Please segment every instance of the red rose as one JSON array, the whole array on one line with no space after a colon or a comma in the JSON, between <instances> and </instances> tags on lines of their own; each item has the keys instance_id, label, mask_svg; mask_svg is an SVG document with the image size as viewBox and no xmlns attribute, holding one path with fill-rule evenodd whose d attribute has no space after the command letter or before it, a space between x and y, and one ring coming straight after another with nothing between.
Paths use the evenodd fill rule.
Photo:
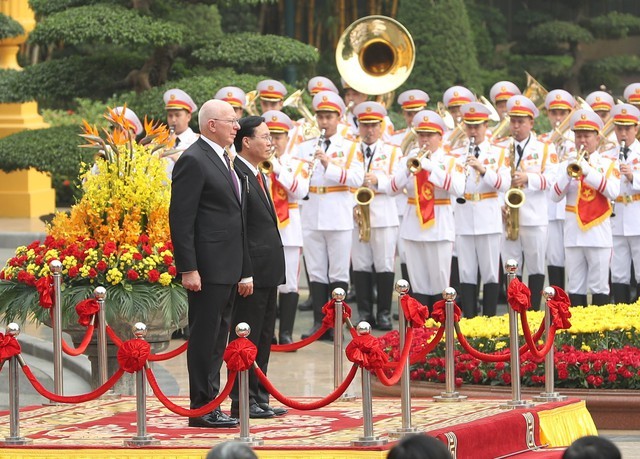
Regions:
<instances>
[{"instance_id":1,"label":"red rose","mask_svg":"<svg viewBox=\"0 0 640 459\"><path fill-rule=\"evenodd\" d=\"M168 255L165 255L163 258L163 261L166 266L172 265L173 261L173 257Z\"/></svg>"},{"instance_id":2,"label":"red rose","mask_svg":"<svg viewBox=\"0 0 640 459\"><path fill-rule=\"evenodd\" d=\"M105 272L108 267L107 263L104 260L100 260L96 265L97 270L101 272Z\"/></svg>"},{"instance_id":3,"label":"red rose","mask_svg":"<svg viewBox=\"0 0 640 459\"><path fill-rule=\"evenodd\" d=\"M76 277L78 274L79 270L77 266L72 266L68 271L68 276L72 278Z\"/></svg>"},{"instance_id":4,"label":"red rose","mask_svg":"<svg viewBox=\"0 0 640 459\"><path fill-rule=\"evenodd\" d=\"M133 255L133 259L137 260L141 260L143 259L143 255L140 253L136 253Z\"/></svg>"},{"instance_id":5,"label":"red rose","mask_svg":"<svg viewBox=\"0 0 640 459\"><path fill-rule=\"evenodd\" d=\"M559 379L563 380L568 378L569 375L567 370L558 368L557 374Z\"/></svg>"},{"instance_id":6,"label":"red rose","mask_svg":"<svg viewBox=\"0 0 640 459\"><path fill-rule=\"evenodd\" d=\"M504 383L506 384L510 384L511 382L511 377L510 373L503 373L501 376Z\"/></svg>"},{"instance_id":7,"label":"red rose","mask_svg":"<svg viewBox=\"0 0 640 459\"><path fill-rule=\"evenodd\" d=\"M175 266L170 266L167 271L171 276L175 277L177 275L177 271Z\"/></svg>"},{"instance_id":8,"label":"red rose","mask_svg":"<svg viewBox=\"0 0 640 459\"><path fill-rule=\"evenodd\" d=\"M148 245L144 245L143 244L142 249L146 254L150 255L152 252L152 250L150 246Z\"/></svg>"},{"instance_id":9,"label":"red rose","mask_svg":"<svg viewBox=\"0 0 640 459\"><path fill-rule=\"evenodd\" d=\"M595 376L593 375L588 375L586 378L586 382L590 385L595 385Z\"/></svg>"},{"instance_id":10,"label":"red rose","mask_svg":"<svg viewBox=\"0 0 640 459\"><path fill-rule=\"evenodd\" d=\"M145 244L149 242L149 238L148 235L144 234L142 234L139 236L138 243L143 244Z\"/></svg>"},{"instance_id":11,"label":"red rose","mask_svg":"<svg viewBox=\"0 0 640 459\"><path fill-rule=\"evenodd\" d=\"M98 273L95 268L90 268L89 273L89 277L91 278L95 278L98 274Z\"/></svg>"},{"instance_id":12,"label":"red rose","mask_svg":"<svg viewBox=\"0 0 640 459\"><path fill-rule=\"evenodd\" d=\"M117 247L115 243L113 242L108 242L104 245L103 250L103 252L105 256L109 256L117 251Z\"/></svg>"},{"instance_id":13,"label":"red rose","mask_svg":"<svg viewBox=\"0 0 640 459\"><path fill-rule=\"evenodd\" d=\"M139 277L139 275L135 270L131 269L127 271L127 278L132 281L134 281L138 279Z\"/></svg>"},{"instance_id":14,"label":"red rose","mask_svg":"<svg viewBox=\"0 0 640 459\"><path fill-rule=\"evenodd\" d=\"M160 275L159 271L155 269L151 269L148 273L148 280L153 283L158 281L160 276Z\"/></svg>"},{"instance_id":15,"label":"red rose","mask_svg":"<svg viewBox=\"0 0 640 459\"><path fill-rule=\"evenodd\" d=\"M88 249L91 248L96 248L98 245L97 241L93 239L86 239L84 242L84 247Z\"/></svg>"},{"instance_id":16,"label":"red rose","mask_svg":"<svg viewBox=\"0 0 640 459\"><path fill-rule=\"evenodd\" d=\"M5 274L4 270L0 270L0 280L4 280L5 278Z\"/></svg>"}]
</instances>

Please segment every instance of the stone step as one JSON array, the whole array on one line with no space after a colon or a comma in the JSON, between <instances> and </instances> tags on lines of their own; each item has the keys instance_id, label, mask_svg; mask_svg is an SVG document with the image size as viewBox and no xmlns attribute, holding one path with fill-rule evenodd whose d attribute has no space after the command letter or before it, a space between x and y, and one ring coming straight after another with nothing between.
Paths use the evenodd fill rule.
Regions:
<instances>
[{"instance_id":1,"label":"stone step","mask_svg":"<svg viewBox=\"0 0 640 459\"><path fill-rule=\"evenodd\" d=\"M34 241L37 240L43 241L46 236L45 232L24 232L2 231L0 234L0 249L14 249L19 246L24 245L28 245Z\"/></svg>"}]
</instances>

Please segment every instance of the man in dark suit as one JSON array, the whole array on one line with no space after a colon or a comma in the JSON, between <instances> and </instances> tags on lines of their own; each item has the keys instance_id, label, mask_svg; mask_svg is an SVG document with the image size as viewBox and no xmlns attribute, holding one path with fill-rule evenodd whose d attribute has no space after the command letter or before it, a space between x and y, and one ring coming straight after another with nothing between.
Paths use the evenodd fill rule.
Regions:
<instances>
[{"instance_id":1,"label":"man in dark suit","mask_svg":"<svg viewBox=\"0 0 640 459\"><path fill-rule=\"evenodd\" d=\"M252 274L246 246L244 214L242 209L246 187L234 171L224 148L232 144L239 126L232 106L223 101L211 100L203 105L199 113L200 138L184 152L176 163L173 173L169 218L176 265L188 294L189 307L188 318L190 337L187 352L191 408L200 408L215 398L220 388L220 369L229 331L232 307L237 293L244 297L253 294ZM205 416L189 419L189 427L232 427L238 424L237 419L229 417L218 408Z\"/></svg>"},{"instance_id":2,"label":"man in dark suit","mask_svg":"<svg viewBox=\"0 0 640 459\"><path fill-rule=\"evenodd\" d=\"M278 229L278 222L272 200L267 191L269 188L264 175L259 170L260 163L271 156L271 138L269 129L263 118L258 116L251 116L242 119L234 143L238 155L235 160L236 170L245 177L248 189L245 202L246 214L246 231L251 269L253 275L254 289L252 296L236 298L232 315L232 328L241 322L247 322L251 328L249 338L258 348L256 363L266 375L276 318L277 286L285 282L285 266L283 245ZM260 383L252 370L249 374L250 418L264 418L286 414L286 409L269 407L268 393ZM231 395L232 400L231 411L232 416L238 416L238 385L237 380ZM230 340L237 338L231 333Z\"/></svg>"}]
</instances>

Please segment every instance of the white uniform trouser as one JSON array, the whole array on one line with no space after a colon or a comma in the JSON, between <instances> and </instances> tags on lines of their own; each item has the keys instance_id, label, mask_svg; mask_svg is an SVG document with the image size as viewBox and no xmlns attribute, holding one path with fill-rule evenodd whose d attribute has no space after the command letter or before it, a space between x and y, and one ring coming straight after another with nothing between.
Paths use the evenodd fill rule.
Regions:
<instances>
[{"instance_id":1,"label":"white uniform trouser","mask_svg":"<svg viewBox=\"0 0 640 459\"><path fill-rule=\"evenodd\" d=\"M550 220L548 225L546 254L548 266L552 266L565 267L564 237L564 220Z\"/></svg>"},{"instance_id":2,"label":"white uniform trouser","mask_svg":"<svg viewBox=\"0 0 640 459\"><path fill-rule=\"evenodd\" d=\"M611 266L611 283L630 284L631 272L631 261L633 260L636 281L640 283L640 236L613 236L613 252Z\"/></svg>"},{"instance_id":3,"label":"white uniform trouser","mask_svg":"<svg viewBox=\"0 0 640 459\"><path fill-rule=\"evenodd\" d=\"M566 247L565 254L567 278L567 293L586 295L587 293L598 294L609 294L609 265L611 260L612 248L588 247Z\"/></svg>"},{"instance_id":4,"label":"white uniform trouser","mask_svg":"<svg viewBox=\"0 0 640 459\"><path fill-rule=\"evenodd\" d=\"M397 252L399 257L400 263L406 264L406 256L405 241L404 239L400 237L400 233L398 230L397 235L397 242L396 240L397 248ZM399 227L403 226L402 225L402 222L403 216L399 216Z\"/></svg>"},{"instance_id":5,"label":"white uniform trouser","mask_svg":"<svg viewBox=\"0 0 640 459\"><path fill-rule=\"evenodd\" d=\"M284 248L286 283L278 286L278 293L297 293L299 285L300 263L301 247L295 246L285 246Z\"/></svg>"},{"instance_id":6,"label":"white uniform trouser","mask_svg":"<svg viewBox=\"0 0 640 459\"><path fill-rule=\"evenodd\" d=\"M503 263L511 259L517 260L518 268L517 274L522 276L523 267L526 263L526 269L529 275L534 274L545 274L545 255L547 239L547 226L519 226L519 238L515 241L507 240L505 236L502 239L502 259Z\"/></svg>"},{"instance_id":7,"label":"white uniform trouser","mask_svg":"<svg viewBox=\"0 0 640 459\"><path fill-rule=\"evenodd\" d=\"M483 284L492 283L498 283L499 268L500 260L500 251L501 233L493 233L495 234L472 235L456 235L456 249L458 260L460 279L460 283L473 284L477 284L477 273L479 267Z\"/></svg>"},{"instance_id":8,"label":"white uniform trouser","mask_svg":"<svg viewBox=\"0 0 640 459\"><path fill-rule=\"evenodd\" d=\"M354 271L361 271L372 272L374 266L377 273L390 272L394 272L396 245L398 230L397 226L389 227L371 228L371 234L369 243L364 243L359 241L358 229L353 229L353 239L351 255L352 266Z\"/></svg>"},{"instance_id":9,"label":"white uniform trouser","mask_svg":"<svg viewBox=\"0 0 640 459\"><path fill-rule=\"evenodd\" d=\"M303 230L304 249L303 249L310 282L316 282L324 284L336 282L349 282L349 271L352 240L352 230L341 230L337 231L327 230Z\"/></svg>"},{"instance_id":10,"label":"white uniform trouser","mask_svg":"<svg viewBox=\"0 0 640 459\"><path fill-rule=\"evenodd\" d=\"M434 295L441 294L445 288L449 286L449 283L453 245L452 241L414 241L405 239L406 255L411 287L413 292L428 295Z\"/></svg>"}]
</instances>

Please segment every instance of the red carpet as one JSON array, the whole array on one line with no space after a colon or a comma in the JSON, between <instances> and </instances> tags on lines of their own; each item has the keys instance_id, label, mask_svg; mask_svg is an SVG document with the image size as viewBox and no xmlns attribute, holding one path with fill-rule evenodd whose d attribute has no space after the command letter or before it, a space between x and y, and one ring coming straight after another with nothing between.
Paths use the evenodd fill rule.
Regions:
<instances>
[{"instance_id":1,"label":"red carpet","mask_svg":"<svg viewBox=\"0 0 640 459\"><path fill-rule=\"evenodd\" d=\"M167 411L154 397L147 401L147 434L160 441L160 445L153 448L125 448L122 443L136 435L135 399L130 396L115 400L94 401L74 406L34 406L21 409L20 435L33 440L33 445L18 447L0 447L0 457L8 459L41 458L128 458L153 457L157 459L202 458L209 448L222 441L234 439L239 433L239 429L210 429L188 428L186 419ZM565 424L571 424L577 410L587 411L577 400L561 403L539 404L531 410L501 410L498 406L501 402L493 400L473 400L460 403L437 404L429 399L413 399L412 404L412 425L447 442L455 442L458 459L471 458L475 459L492 458L534 448L553 438L553 432L542 432L538 412L553 413L548 424L557 425L559 417L567 418ZM287 416L265 420L251 420L251 435L262 439L265 445L255 448L260 458L275 457L280 459L299 458L384 458L395 440L384 446L369 448L355 448L349 444L363 435L361 400L351 402L339 401L323 409L308 411L291 410ZM374 403L374 434L388 439L388 432L401 427L399 399L375 398ZM9 412L0 412L0 440L9 435ZM547 451L528 453L533 457L544 458L559 457L558 452ZM184 406L188 404L187 398L178 398L177 402ZM557 415L558 407L565 410Z\"/></svg>"}]
</instances>

